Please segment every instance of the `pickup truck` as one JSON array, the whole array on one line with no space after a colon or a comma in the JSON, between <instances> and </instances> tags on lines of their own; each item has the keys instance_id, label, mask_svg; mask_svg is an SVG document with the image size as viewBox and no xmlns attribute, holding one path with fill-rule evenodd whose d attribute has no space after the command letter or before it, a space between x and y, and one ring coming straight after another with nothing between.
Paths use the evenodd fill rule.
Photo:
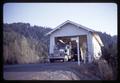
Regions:
<instances>
[{"instance_id":1,"label":"pickup truck","mask_svg":"<svg viewBox=\"0 0 120 83\"><path fill-rule=\"evenodd\" d=\"M66 46L61 48L57 49L59 48L55 49L54 48L54 53L49 55L49 57L48 57L50 62L54 62L56 60L68 61L72 59L73 57L70 52L70 47L68 46Z\"/></svg>"}]
</instances>

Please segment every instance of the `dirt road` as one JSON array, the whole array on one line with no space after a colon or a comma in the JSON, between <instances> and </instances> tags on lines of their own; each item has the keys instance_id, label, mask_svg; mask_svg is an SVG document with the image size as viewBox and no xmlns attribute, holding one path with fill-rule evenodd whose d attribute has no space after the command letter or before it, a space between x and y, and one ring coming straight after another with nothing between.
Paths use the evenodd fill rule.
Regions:
<instances>
[{"instance_id":1,"label":"dirt road","mask_svg":"<svg viewBox=\"0 0 120 83\"><path fill-rule=\"evenodd\" d=\"M88 69L85 68L87 67L83 64L82 63L79 67L77 63L78 62L60 62L58 63L51 63L35 64L28 64L12 65L4 65L3 74L4 79L7 80L100 80L100 78L95 76L96 73L95 72L93 69L91 69L92 72L87 71L91 68ZM92 68L94 67L90 67Z\"/></svg>"}]
</instances>

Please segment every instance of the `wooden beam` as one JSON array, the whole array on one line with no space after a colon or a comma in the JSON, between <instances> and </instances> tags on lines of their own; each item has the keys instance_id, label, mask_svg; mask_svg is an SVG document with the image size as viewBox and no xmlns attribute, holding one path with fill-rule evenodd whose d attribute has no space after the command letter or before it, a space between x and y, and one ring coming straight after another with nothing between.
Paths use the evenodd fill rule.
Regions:
<instances>
[{"instance_id":1,"label":"wooden beam","mask_svg":"<svg viewBox=\"0 0 120 83\"><path fill-rule=\"evenodd\" d=\"M79 37L77 37L77 42L76 40L77 44L77 48L78 60L78 65L80 65L80 55L79 44Z\"/></svg>"}]
</instances>

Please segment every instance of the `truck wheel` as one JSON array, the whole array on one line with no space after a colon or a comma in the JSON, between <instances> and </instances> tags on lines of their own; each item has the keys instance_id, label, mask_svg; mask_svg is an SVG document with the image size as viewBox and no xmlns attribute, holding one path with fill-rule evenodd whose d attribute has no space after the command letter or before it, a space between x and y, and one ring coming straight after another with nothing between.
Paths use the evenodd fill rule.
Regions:
<instances>
[{"instance_id":1,"label":"truck wheel","mask_svg":"<svg viewBox=\"0 0 120 83\"><path fill-rule=\"evenodd\" d=\"M61 60L64 62L64 59Z\"/></svg>"},{"instance_id":2,"label":"truck wheel","mask_svg":"<svg viewBox=\"0 0 120 83\"><path fill-rule=\"evenodd\" d=\"M50 59L51 64L53 61L54 63L54 59Z\"/></svg>"}]
</instances>

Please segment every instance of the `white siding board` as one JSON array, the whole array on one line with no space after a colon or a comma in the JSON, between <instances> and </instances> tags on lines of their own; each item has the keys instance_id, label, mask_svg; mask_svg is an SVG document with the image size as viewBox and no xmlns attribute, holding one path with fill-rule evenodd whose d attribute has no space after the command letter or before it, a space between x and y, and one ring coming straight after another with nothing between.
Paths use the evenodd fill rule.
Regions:
<instances>
[{"instance_id":1,"label":"white siding board","mask_svg":"<svg viewBox=\"0 0 120 83\"><path fill-rule=\"evenodd\" d=\"M93 58L93 49L94 51L92 40L92 34L90 33L88 33L87 38L88 50L88 61L91 62L92 62Z\"/></svg>"},{"instance_id":2,"label":"white siding board","mask_svg":"<svg viewBox=\"0 0 120 83\"><path fill-rule=\"evenodd\" d=\"M62 26L63 27L57 30L57 31L52 33L51 35L52 37L52 35L56 37L61 36L71 36L80 35L84 35L88 33L88 31L81 29L74 25L70 24L64 24L66 25Z\"/></svg>"},{"instance_id":3,"label":"white siding board","mask_svg":"<svg viewBox=\"0 0 120 83\"><path fill-rule=\"evenodd\" d=\"M54 37L50 36L50 43L49 52L50 54L54 52L53 51L55 43Z\"/></svg>"},{"instance_id":4,"label":"white siding board","mask_svg":"<svg viewBox=\"0 0 120 83\"><path fill-rule=\"evenodd\" d=\"M94 52L93 50L94 54L94 59L99 59L100 58L102 54L101 51L101 47L97 40L96 40L94 36L93 36L92 40L93 38L93 44ZM100 54L101 55L98 54L99 52Z\"/></svg>"}]
</instances>

